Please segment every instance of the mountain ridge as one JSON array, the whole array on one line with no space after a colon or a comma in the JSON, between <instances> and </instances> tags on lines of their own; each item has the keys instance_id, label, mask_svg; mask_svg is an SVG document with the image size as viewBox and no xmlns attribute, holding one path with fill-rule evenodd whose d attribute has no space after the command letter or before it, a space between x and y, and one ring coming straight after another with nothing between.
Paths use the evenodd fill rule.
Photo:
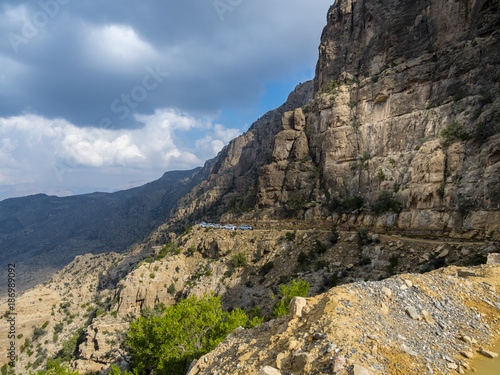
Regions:
<instances>
[{"instance_id":1,"label":"mountain ridge","mask_svg":"<svg viewBox=\"0 0 500 375\"><path fill-rule=\"evenodd\" d=\"M75 256L90 252L97 253L110 251L123 252L131 245L142 240L167 219L171 209L178 199L204 178L200 167L190 171L174 171L165 173L160 179L136 188L110 193L94 193L65 197L59 197L39 194L21 198L11 198L0 202L0 261L4 263L18 263L22 270L18 284L21 290L42 281L47 277L70 262Z\"/></svg>"}]
</instances>

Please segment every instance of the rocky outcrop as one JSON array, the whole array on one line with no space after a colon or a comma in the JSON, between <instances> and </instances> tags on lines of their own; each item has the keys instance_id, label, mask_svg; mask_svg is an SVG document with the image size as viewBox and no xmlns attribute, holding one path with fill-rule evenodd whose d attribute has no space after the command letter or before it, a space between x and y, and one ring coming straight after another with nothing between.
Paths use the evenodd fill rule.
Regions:
<instances>
[{"instance_id":1,"label":"rocky outcrop","mask_svg":"<svg viewBox=\"0 0 500 375\"><path fill-rule=\"evenodd\" d=\"M213 351L200 358L190 371L188 375L221 374L325 373L348 374L394 374L398 373L441 374L452 372L463 373L472 367L471 359L477 357L487 349L499 335L498 312L500 308L500 298L497 291L500 286L500 266L479 266L467 271L474 271L474 276L462 277L457 274L464 269L451 267L425 275L407 274L376 282L361 282L331 289L326 293L306 300L310 309L299 318L288 316L267 322L255 329L238 329ZM482 354L493 358L498 353Z\"/></svg>"}]
</instances>

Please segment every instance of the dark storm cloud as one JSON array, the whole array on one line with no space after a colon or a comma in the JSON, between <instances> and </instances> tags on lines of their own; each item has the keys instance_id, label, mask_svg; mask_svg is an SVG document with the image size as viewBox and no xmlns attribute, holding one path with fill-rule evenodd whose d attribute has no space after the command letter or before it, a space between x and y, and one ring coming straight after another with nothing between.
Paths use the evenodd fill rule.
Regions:
<instances>
[{"instance_id":1,"label":"dark storm cloud","mask_svg":"<svg viewBox=\"0 0 500 375\"><path fill-rule=\"evenodd\" d=\"M169 0L136 1L128 0L80 1L71 0L12 1L5 0L0 8L0 118L32 113L47 118L62 118L77 126L101 125L111 128L137 127L133 113L152 114L159 108L172 108L198 115L212 115L227 107L243 108L258 101L266 80L282 79L301 69L314 67L321 28L326 23L325 16L330 1L278 0L274 1L254 0Z\"/></svg>"}]
</instances>

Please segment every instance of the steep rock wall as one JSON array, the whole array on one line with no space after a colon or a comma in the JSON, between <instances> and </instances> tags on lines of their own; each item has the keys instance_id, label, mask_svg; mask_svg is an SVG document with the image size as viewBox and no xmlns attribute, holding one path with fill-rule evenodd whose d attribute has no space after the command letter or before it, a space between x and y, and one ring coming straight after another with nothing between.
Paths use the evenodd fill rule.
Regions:
<instances>
[{"instance_id":1,"label":"steep rock wall","mask_svg":"<svg viewBox=\"0 0 500 375\"><path fill-rule=\"evenodd\" d=\"M282 119L282 131L275 136L272 162L261 169L257 189L257 207L272 210L274 215L279 215L278 205L285 207L292 193L299 193L305 201L314 203L305 206L305 217L328 217L330 212L313 206L320 202L328 206L332 198L341 200L357 195L365 200L365 209L374 207L381 192L385 191L392 200L401 203L402 214L376 218L369 214L349 216L347 220L354 223L404 228L440 230L444 233L498 236L500 199L498 180L500 174L499 95L500 57L497 52L500 48L498 2L486 1L337 1L328 13L328 23L323 32L314 84L316 92L315 99L299 111L287 112ZM336 222L346 222L339 216Z\"/></svg>"}]
</instances>

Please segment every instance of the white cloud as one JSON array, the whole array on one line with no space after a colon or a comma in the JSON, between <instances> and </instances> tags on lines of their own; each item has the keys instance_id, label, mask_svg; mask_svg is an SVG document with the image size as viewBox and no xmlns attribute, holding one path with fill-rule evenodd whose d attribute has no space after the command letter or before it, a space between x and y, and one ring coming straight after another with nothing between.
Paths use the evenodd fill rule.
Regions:
<instances>
[{"instance_id":1,"label":"white cloud","mask_svg":"<svg viewBox=\"0 0 500 375\"><path fill-rule=\"evenodd\" d=\"M163 109L150 116L136 115L137 120L143 123L144 127L140 129L116 129L80 128L60 119L51 120L32 115L7 118L0 118L0 184L33 183L57 178L62 179L67 172L78 173L82 170L92 169L96 176L110 170L114 173L133 174L133 170L155 170L158 178L165 171L175 169L187 169L202 165L205 160L216 155L228 141L241 133L236 129L227 129L220 125L169 109ZM186 137L192 137L193 131L196 136L187 143ZM98 186L98 181L92 181L93 186ZM190 141L194 147L189 146Z\"/></svg>"},{"instance_id":2,"label":"white cloud","mask_svg":"<svg viewBox=\"0 0 500 375\"><path fill-rule=\"evenodd\" d=\"M157 55L154 48L141 38L131 26L125 25L106 25L95 28L90 27L85 32L86 36L85 45L87 59L92 65L109 69L113 71L128 69L139 64L145 64L149 61L157 59Z\"/></svg>"}]
</instances>

